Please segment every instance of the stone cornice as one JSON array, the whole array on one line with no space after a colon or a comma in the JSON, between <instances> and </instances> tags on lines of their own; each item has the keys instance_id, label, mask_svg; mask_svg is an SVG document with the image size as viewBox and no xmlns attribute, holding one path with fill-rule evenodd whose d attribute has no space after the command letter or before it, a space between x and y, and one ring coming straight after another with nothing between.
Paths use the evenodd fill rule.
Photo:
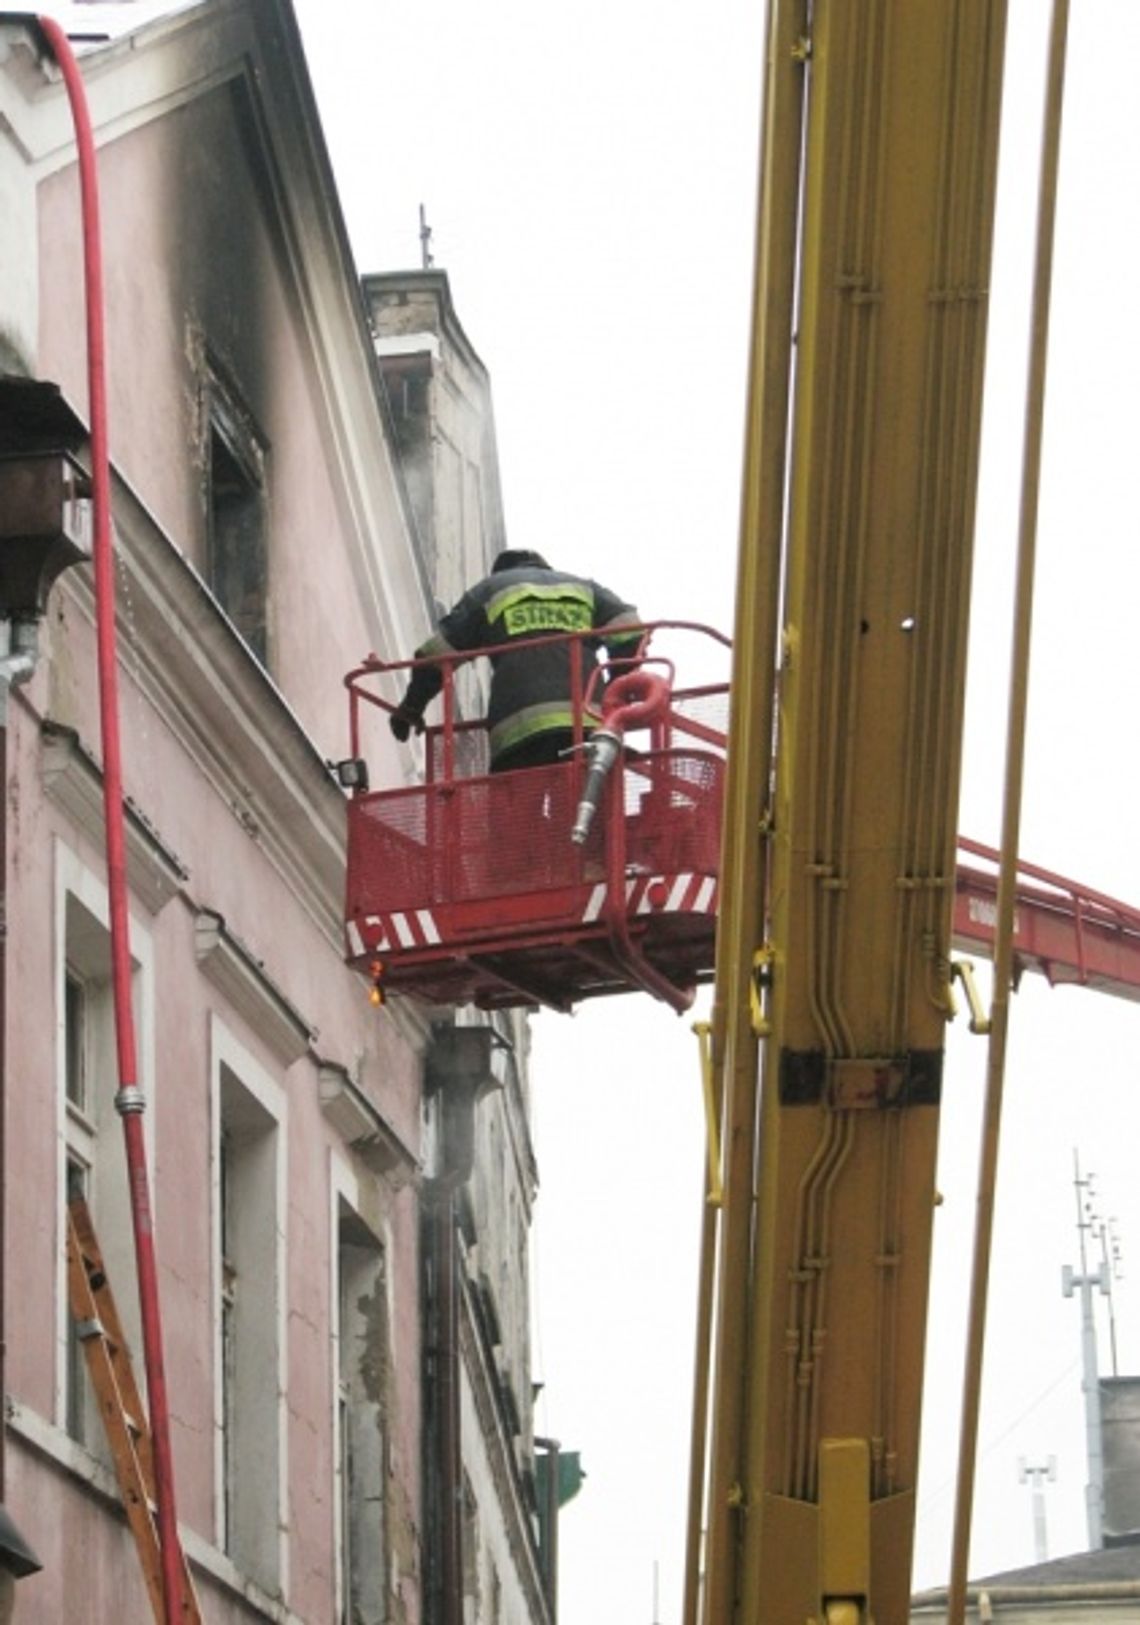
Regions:
<instances>
[{"instance_id":1,"label":"stone cornice","mask_svg":"<svg viewBox=\"0 0 1140 1625\"><path fill-rule=\"evenodd\" d=\"M195 922L195 950L199 965L206 977L222 992L233 1009L243 1016L284 1066L289 1066L308 1052L317 1035L315 1027L301 1014L267 973L262 962L236 937L229 931L223 918L211 910L203 909L197 914Z\"/></svg>"},{"instance_id":2,"label":"stone cornice","mask_svg":"<svg viewBox=\"0 0 1140 1625\"><path fill-rule=\"evenodd\" d=\"M367 273L361 278L366 302L374 295L389 293L416 292L431 295L439 314L440 334L456 351L468 367L486 388L488 376L486 368L462 326L454 307L447 272L439 267L401 271Z\"/></svg>"},{"instance_id":3,"label":"stone cornice","mask_svg":"<svg viewBox=\"0 0 1140 1625\"><path fill-rule=\"evenodd\" d=\"M345 1067L314 1055L320 1107L323 1115L353 1153L360 1157L370 1172L384 1179L391 1188L398 1190L419 1177L422 1171L420 1160L360 1088Z\"/></svg>"},{"instance_id":4,"label":"stone cornice","mask_svg":"<svg viewBox=\"0 0 1140 1625\"><path fill-rule=\"evenodd\" d=\"M46 794L95 845L102 848L105 842L105 826L102 770L74 731L45 720L41 725L43 783ZM124 812L127 876L131 889L155 915L189 880L189 871L133 801L125 797Z\"/></svg>"}]
</instances>

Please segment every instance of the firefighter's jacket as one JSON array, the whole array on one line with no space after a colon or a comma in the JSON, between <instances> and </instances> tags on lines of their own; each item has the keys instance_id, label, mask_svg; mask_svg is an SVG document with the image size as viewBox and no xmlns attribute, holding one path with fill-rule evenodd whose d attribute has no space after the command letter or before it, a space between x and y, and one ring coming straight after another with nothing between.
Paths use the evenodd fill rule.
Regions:
<instances>
[{"instance_id":1,"label":"firefighter's jacket","mask_svg":"<svg viewBox=\"0 0 1140 1625\"><path fill-rule=\"evenodd\" d=\"M583 692L596 663L596 649L603 641L612 658L635 653L641 637L636 610L598 583L559 571L528 565L492 574L472 587L440 621L435 635L415 651L417 660L452 652L469 653L560 632L598 631L598 638L581 638ZM493 670L487 718L492 762L547 730L572 728L570 641L513 650L509 648L491 657ZM442 686L442 675L437 667L423 666L413 672L403 706L418 716Z\"/></svg>"}]
</instances>

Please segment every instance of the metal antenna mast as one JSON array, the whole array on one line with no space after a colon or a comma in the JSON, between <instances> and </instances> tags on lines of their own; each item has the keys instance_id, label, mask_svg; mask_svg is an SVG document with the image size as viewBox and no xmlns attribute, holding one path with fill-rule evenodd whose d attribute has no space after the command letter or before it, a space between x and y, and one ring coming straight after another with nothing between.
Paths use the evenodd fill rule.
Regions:
<instances>
[{"instance_id":1,"label":"metal antenna mast","mask_svg":"<svg viewBox=\"0 0 1140 1625\"><path fill-rule=\"evenodd\" d=\"M1067 1265L1062 1270L1062 1289L1064 1297L1073 1297L1075 1288L1080 1290L1082 1337L1082 1391L1085 1399L1086 1443L1089 1476L1086 1491L1087 1524L1090 1550L1099 1550L1103 1543L1104 1472L1100 1394L1095 1323L1092 1295L1094 1286L1106 1295L1109 1291L1108 1270L1103 1263L1093 1275L1088 1273L1086 1231L1095 1234L1093 1175L1081 1178L1078 1153L1074 1149L1074 1184L1077 1206L1080 1264L1080 1272L1076 1273Z\"/></svg>"},{"instance_id":2,"label":"metal antenna mast","mask_svg":"<svg viewBox=\"0 0 1140 1625\"><path fill-rule=\"evenodd\" d=\"M1119 1237L1116 1229L1117 1221L1114 1216L1106 1220L1098 1220L1094 1234L1101 1244L1101 1272L1106 1284L1105 1289L1107 1300L1112 1370L1113 1377L1119 1376L1115 1310L1114 1282L1122 1277L1122 1255Z\"/></svg>"},{"instance_id":3,"label":"metal antenna mast","mask_svg":"<svg viewBox=\"0 0 1140 1625\"><path fill-rule=\"evenodd\" d=\"M1019 1482L1024 1485L1028 1482L1032 1485L1035 1561L1041 1563L1047 1562L1048 1554L1044 1484L1056 1482L1056 1458L1050 1455L1045 1463L1029 1464L1024 1457L1019 1459Z\"/></svg>"}]
</instances>

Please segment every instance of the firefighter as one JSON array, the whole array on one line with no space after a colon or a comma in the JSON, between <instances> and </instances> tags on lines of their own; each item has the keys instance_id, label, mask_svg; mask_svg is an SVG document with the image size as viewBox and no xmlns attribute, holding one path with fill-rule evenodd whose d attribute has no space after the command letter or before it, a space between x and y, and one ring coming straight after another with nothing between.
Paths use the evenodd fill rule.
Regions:
<instances>
[{"instance_id":1,"label":"firefighter","mask_svg":"<svg viewBox=\"0 0 1140 1625\"><path fill-rule=\"evenodd\" d=\"M459 651L465 654L555 633L595 631L598 637L580 639L583 692L596 662L596 646L604 641L611 659L633 658L642 638L637 610L594 581L552 569L540 554L527 550L505 550L496 557L490 575L472 587L440 621L437 632L414 653L417 660ZM491 772L553 764L574 740L571 701L571 643L559 642L503 651L491 657L493 670L487 716ZM414 670L402 702L389 716L390 729L399 741L423 730L425 708L444 683L439 668L427 664ZM585 718L587 729L597 724Z\"/></svg>"}]
</instances>

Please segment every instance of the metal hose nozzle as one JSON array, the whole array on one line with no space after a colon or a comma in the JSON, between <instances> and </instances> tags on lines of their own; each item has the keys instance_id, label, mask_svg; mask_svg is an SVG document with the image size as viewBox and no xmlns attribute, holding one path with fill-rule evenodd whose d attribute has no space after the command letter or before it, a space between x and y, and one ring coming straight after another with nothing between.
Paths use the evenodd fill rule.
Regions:
<instances>
[{"instance_id":1,"label":"metal hose nozzle","mask_svg":"<svg viewBox=\"0 0 1140 1625\"><path fill-rule=\"evenodd\" d=\"M594 731L587 746L588 763L585 783L571 834L571 842L580 846L586 842L599 802L605 780L618 757L622 744L621 734L605 728Z\"/></svg>"}]
</instances>

